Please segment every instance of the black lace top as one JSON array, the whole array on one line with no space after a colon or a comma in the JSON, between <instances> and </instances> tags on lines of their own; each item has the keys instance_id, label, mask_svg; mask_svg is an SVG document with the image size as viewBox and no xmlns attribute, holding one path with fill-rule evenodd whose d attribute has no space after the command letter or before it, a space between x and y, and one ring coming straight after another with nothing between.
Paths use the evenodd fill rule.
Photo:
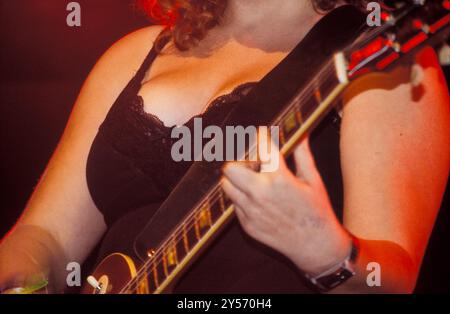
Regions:
<instances>
[{"instance_id":1,"label":"black lace top","mask_svg":"<svg viewBox=\"0 0 450 314\"><path fill-rule=\"evenodd\" d=\"M143 100L138 94L144 76L158 54L152 49L135 76L125 88L111 108L100 128L90 151L87 167L87 180L91 195L98 208L103 214L109 229L104 239L100 255L101 258L113 252L122 252L133 256L132 241L157 208L159 203L165 199L190 166L191 162L174 162L171 156L171 135L172 127L166 127L156 116L146 113L143 108ZM309 292L296 268L284 257L247 236L235 220L229 226L209 249L184 276L174 291L176 292ZM323 121L310 136L311 146L316 159L317 166L328 189L331 201L339 218L342 210L342 189L339 154L339 116L333 111ZM256 83L248 83L237 87L232 93L219 97L212 102L205 112L196 117L202 117L204 126L220 124L223 118ZM194 116L185 125L192 129ZM149 204L154 204L153 209L149 209Z\"/></svg>"}]
</instances>

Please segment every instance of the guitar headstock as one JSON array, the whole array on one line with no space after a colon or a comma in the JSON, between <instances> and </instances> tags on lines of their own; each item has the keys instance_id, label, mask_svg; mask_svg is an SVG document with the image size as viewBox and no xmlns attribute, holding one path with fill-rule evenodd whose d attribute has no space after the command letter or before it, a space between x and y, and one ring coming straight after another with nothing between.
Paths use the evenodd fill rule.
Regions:
<instances>
[{"instance_id":1,"label":"guitar headstock","mask_svg":"<svg viewBox=\"0 0 450 314\"><path fill-rule=\"evenodd\" d=\"M383 11L382 16L383 23L382 26L372 28L366 32L364 38L343 51L344 56L347 64L347 75L349 82L367 73L388 70L401 60L411 56L423 47L428 45L432 46L446 41L450 33L450 0L410 0L401 4L391 10Z\"/></svg>"}]
</instances>

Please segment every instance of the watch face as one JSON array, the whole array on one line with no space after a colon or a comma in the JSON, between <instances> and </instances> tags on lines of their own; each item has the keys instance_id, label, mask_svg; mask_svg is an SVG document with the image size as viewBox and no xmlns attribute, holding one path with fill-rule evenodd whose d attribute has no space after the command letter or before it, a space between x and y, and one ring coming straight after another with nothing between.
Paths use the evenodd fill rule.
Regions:
<instances>
[{"instance_id":1,"label":"watch face","mask_svg":"<svg viewBox=\"0 0 450 314\"><path fill-rule=\"evenodd\" d=\"M325 277L317 278L315 281L317 282L317 286L326 291L334 288L343 283L353 276L354 276L355 273L351 270L347 268L343 267L342 267L335 272L329 275L323 276Z\"/></svg>"}]
</instances>

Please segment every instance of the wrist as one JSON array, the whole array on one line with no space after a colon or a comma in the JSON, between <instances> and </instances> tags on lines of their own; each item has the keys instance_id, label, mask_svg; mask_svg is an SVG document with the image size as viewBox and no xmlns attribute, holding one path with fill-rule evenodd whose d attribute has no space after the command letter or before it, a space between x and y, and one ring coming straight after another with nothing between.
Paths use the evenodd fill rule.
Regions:
<instances>
[{"instance_id":1,"label":"wrist","mask_svg":"<svg viewBox=\"0 0 450 314\"><path fill-rule=\"evenodd\" d=\"M53 290L58 291L62 290L65 276L65 269L64 265L65 257L58 243L49 232L37 226L31 225L19 225L4 239L0 247L0 258L5 278L0 278L0 281L4 281L2 289L9 288L13 284L12 288L34 286L39 285L44 282L49 282L55 286ZM56 288L56 283L62 283Z\"/></svg>"},{"instance_id":2,"label":"wrist","mask_svg":"<svg viewBox=\"0 0 450 314\"><path fill-rule=\"evenodd\" d=\"M301 263L296 263L302 271L312 276L317 276L336 267L344 262L351 254L353 246L353 237L339 224L334 232L329 232L330 237L319 239L316 243L312 243L310 252L312 252L308 258L304 258Z\"/></svg>"},{"instance_id":3,"label":"wrist","mask_svg":"<svg viewBox=\"0 0 450 314\"><path fill-rule=\"evenodd\" d=\"M312 275L307 273L304 273L305 278L320 292L327 292L331 290L344 283L351 278L356 275L356 262L358 258L359 254L359 240L351 235L352 239L352 244L351 251L348 257L341 262L321 273L316 275Z\"/></svg>"}]
</instances>

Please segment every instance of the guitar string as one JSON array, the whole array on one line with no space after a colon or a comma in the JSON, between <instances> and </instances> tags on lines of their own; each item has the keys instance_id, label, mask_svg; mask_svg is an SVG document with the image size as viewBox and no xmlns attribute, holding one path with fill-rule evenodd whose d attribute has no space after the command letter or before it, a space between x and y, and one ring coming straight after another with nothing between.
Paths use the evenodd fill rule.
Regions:
<instances>
[{"instance_id":1,"label":"guitar string","mask_svg":"<svg viewBox=\"0 0 450 314\"><path fill-rule=\"evenodd\" d=\"M135 276L121 291L128 291L131 286L134 285L139 286L141 283L143 275L147 276L148 266L154 266L154 264L160 264L164 257L165 250L161 250L173 241L176 245L180 243L179 240L184 239L185 228L191 228L197 224L197 222L191 224L194 219L197 220L198 215L207 202L216 202L223 194L220 188L221 184L218 184L203 198L208 200L200 202L201 205L196 207L191 213L186 216L182 223L180 223L173 228L173 236L169 237L159 246L160 248L155 254L144 263ZM310 81L303 90L286 108L275 120L275 121L272 125L276 124L279 122L285 122L286 116L291 114L293 109L300 109L302 102L311 96L311 92L315 92L318 88L312 85L315 84L318 77L322 78L325 77L324 81L330 77L331 72L335 72L334 63L332 59L327 61L321 70L315 75L316 79ZM253 146L252 149L245 154L247 155L255 151ZM213 195L218 192L222 195ZM179 229L183 226L183 230ZM136 284L132 282L136 280Z\"/></svg>"}]
</instances>

